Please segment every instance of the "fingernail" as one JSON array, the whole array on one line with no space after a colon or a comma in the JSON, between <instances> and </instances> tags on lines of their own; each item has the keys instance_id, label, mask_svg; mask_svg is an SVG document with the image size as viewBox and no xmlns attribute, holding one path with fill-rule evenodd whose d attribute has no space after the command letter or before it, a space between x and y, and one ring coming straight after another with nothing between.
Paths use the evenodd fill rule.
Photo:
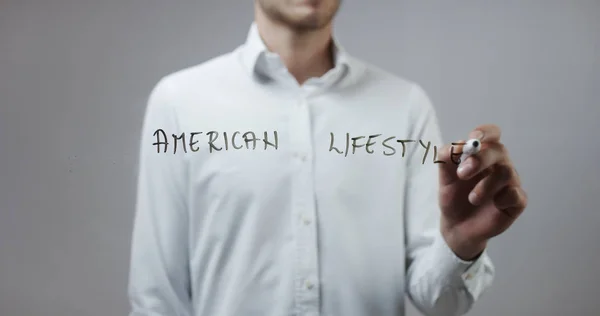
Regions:
<instances>
[{"instance_id":1,"label":"fingernail","mask_svg":"<svg viewBox=\"0 0 600 316\"><path fill-rule=\"evenodd\" d=\"M472 138L475 138L480 140L482 139L484 135L483 132L482 132L478 130L479 131L476 131L472 134Z\"/></svg>"},{"instance_id":2,"label":"fingernail","mask_svg":"<svg viewBox=\"0 0 600 316\"><path fill-rule=\"evenodd\" d=\"M472 165L469 163L465 163L460 165L457 171L460 176L465 176L470 173L472 169Z\"/></svg>"},{"instance_id":3,"label":"fingernail","mask_svg":"<svg viewBox=\"0 0 600 316\"><path fill-rule=\"evenodd\" d=\"M477 205L477 199L478 197L476 193L475 192L471 192L468 197L469 202L474 205Z\"/></svg>"}]
</instances>

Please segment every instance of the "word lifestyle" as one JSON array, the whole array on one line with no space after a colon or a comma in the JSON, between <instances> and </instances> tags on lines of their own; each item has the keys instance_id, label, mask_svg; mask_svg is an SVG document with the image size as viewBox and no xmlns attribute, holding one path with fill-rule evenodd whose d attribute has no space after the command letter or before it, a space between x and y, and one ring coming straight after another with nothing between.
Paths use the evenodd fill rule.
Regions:
<instances>
[{"instance_id":1,"label":"word lifestyle","mask_svg":"<svg viewBox=\"0 0 600 316\"><path fill-rule=\"evenodd\" d=\"M446 161L437 160L437 145L431 146L430 140L426 143L422 140L398 139L393 135L382 140L380 145L386 148L382 152L384 156L394 156L397 152L396 147L391 144L395 143L400 143L402 148L401 157L404 158L405 156L408 144L414 143L418 143L424 151L422 162L424 164L431 149L433 152L432 159L434 163L446 163ZM364 147L364 149L369 155L376 152L369 147L377 146L377 138L383 135L379 134L376 134L368 136L360 136L350 137L350 133L346 133L344 150L341 150L334 146L335 140L335 135L330 132L330 143L329 150L330 152L334 151L347 157L349 153L356 154L357 147L358 148ZM452 143L450 158L452 162L458 165L461 161L460 158L462 152L454 153L454 146L462 145L466 145L466 143Z\"/></svg>"},{"instance_id":2,"label":"word lifestyle","mask_svg":"<svg viewBox=\"0 0 600 316\"><path fill-rule=\"evenodd\" d=\"M169 137L163 129L158 129L153 133L157 140L152 145L156 146L157 153L167 153L170 143L168 139L172 139L173 149L171 153L175 154L179 149L185 153L192 152L197 152L201 149L196 138L203 134L208 138L207 143L209 153L222 151L247 149L256 150L261 142L263 150L274 149L279 149L279 139L277 131L263 132L261 137L256 133L249 131L243 133L236 131L232 133L211 131L205 133L201 132L174 134ZM408 145L418 146L423 152L422 164L424 164L431 151L433 163L447 163L437 159L438 147L429 141L404 139L398 139L394 136L386 137L378 144L380 134L350 137L350 133L346 133L344 147L336 147L335 134L330 132L330 140L329 151L346 157L350 154L355 155L358 151L363 150L369 154L375 154L373 147L384 147L381 153L386 156L392 156L398 154L398 148L392 144L401 144L401 157L405 157ZM452 143L450 158L453 163L460 164L462 152L454 152L454 146L463 145L467 143Z\"/></svg>"}]
</instances>

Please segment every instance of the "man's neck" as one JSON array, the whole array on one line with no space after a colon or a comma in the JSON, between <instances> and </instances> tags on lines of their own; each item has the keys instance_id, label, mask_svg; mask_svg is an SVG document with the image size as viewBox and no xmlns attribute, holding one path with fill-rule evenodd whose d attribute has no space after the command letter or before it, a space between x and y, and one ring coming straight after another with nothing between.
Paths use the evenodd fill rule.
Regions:
<instances>
[{"instance_id":1,"label":"man's neck","mask_svg":"<svg viewBox=\"0 0 600 316\"><path fill-rule=\"evenodd\" d=\"M334 67L334 60L332 46L332 29L331 25L319 30L313 31L299 32L282 25L276 23L263 17L257 17L256 22L260 36L269 50L279 55L291 75L295 77L296 81L301 85L307 80L312 77L320 77Z\"/></svg>"}]
</instances>

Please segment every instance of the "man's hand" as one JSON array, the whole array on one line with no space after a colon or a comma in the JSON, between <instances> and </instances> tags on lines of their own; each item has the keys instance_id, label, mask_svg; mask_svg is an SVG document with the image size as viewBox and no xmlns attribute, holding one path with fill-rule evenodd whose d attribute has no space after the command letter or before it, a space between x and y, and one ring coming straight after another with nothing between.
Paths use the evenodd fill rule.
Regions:
<instances>
[{"instance_id":1,"label":"man's hand","mask_svg":"<svg viewBox=\"0 0 600 316\"><path fill-rule=\"evenodd\" d=\"M439 159L447 163L439 164L440 168L439 178L440 186L440 205L442 213L441 222L441 231L447 243L457 256L464 260L471 260L477 257L485 248L489 239L502 233L510 226L523 211L527 204L527 196L523 189L518 175L510 159L506 149L500 141L500 128L494 125L482 125L477 128L469 135L469 139L476 138L481 141L482 147L478 154L469 157L457 165L458 158L462 152L462 146L448 145L441 151Z\"/></svg>"}]
</instances>

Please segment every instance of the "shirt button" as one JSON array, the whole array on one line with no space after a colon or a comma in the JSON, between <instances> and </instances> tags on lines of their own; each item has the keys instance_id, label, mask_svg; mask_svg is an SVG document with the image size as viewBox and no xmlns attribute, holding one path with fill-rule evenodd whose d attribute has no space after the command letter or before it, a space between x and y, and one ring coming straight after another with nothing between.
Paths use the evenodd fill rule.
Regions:
<instances>
[{"instance_id":1,"label":"shirt button","mask_svg":"<svg viewBox=\"0 0 600 316\"><path fill-rule=\"evenodd\" d=\"M305 162L307 159L307 155L300 153L296 152L295 154L294 152L294 157L301 160L301 161Z\"/></svg>"},{"instance_id":2,"label":"shirt button","mask_svg":"<svg viewBox=\"0 0 600 316\"><path fill-rule=\"evenodd\" d=\"M305 283L306 288L310 290L311 289L314 287L314 284L311 282L307 280Z\"/></svg>"},{"instance_id":3,"label":"shirt button","mask_svg":"<svg viewBox=\"0 0 600 316\"><path fill-rule=\"evenodd\" d=\"M303 222L305 225L309 225L311 222L310 218L306 217L303 218Z\"/></svg>"}]
</instances>

